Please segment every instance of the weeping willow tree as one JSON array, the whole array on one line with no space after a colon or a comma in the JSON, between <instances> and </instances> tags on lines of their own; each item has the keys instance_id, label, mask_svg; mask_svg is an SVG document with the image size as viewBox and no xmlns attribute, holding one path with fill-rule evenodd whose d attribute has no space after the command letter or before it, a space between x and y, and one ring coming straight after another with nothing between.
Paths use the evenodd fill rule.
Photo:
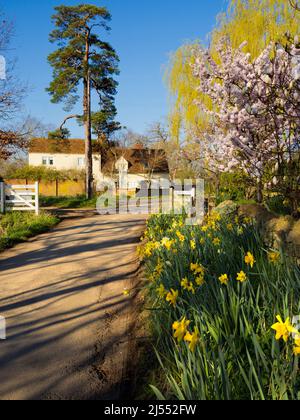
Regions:
<instances>
[{"instance_id":1,"label":"weeping willow tree","mask_svg":"<svg viewBox=\"0 0 300 420\"><path fill-rule=\"evenodd\" d=\"M229 38L231 44L234 48L238 48L242 42L247 41L247 46L245 46L245 51L250 53L253 58L256 58L265 47L272 41L278 41L285 42L287 33L294 35L299 33L300 18L288 0L231 0L227 13L220 16L218 24L212 34L212 47L217 44L220 39L225 36Z\"/></svg>"},{"instance_id":2,"label":"weeping willow tree","mask_svg":"<svg viewBox=\"0 0 300 420\"><path fill-rule=\"evenodd\" d=\"M202 102L209 106L209 99L197 92L197 88L198 80L193 76L192 66L194 63L194 49L198 47L198 42L190 45L186 44L179 48L171 57L169 65L166 74L166 78L171 96L170 98L172 111L170 115L170 129L171 139L179 145L181 132L183 128L188 136L191 127L195 129L200 133L208 128L208 122L205 113L199 112L199 107L194 102L200 98Z\"/></svg>"},{"instance_id":3,"label":"weeping willow tree","mask_svg":"<svg viewBox=\"0 0 300 420\"><path fill-rule=\"evenodd\" d=\"M246 40L245 51L250 53L253 58L257 57L270 41L276 41L285 42L287 33L293 36L299 34L300 22L300 15L292 6L288 0L230 0L227 11L218 17L217 24L211 35L210 47L213 53L220 39L226 37L234 48L238 48ZM201 97L197 91L198 82L193 74L192 66L194 59L193 51L199 42L180 47L171 57L166 74L167 83L171 97L171 111L170 116L171 138L179 143L180 134L184 131L188 141L190 132L196 133L200 138L202 132L207 132L209 123L199 107L194 103L196 99L203 103L207 101L206 97Z\"/></svg>"}]
</instances>

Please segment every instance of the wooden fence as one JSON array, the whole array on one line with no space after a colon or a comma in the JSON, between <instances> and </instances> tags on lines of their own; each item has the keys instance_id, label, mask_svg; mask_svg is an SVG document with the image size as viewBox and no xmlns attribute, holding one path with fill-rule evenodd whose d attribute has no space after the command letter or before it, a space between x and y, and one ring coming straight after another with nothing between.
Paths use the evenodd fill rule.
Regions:
<instances>
[{"instance_id":1,"label":"wooden fence","mask_svg":"<svg viewBox=\"0 0 300 420\"><path fill-rule=\"evenodd\" d=\"M33 185L10 185L0 182L0 209L1 213L5 213L7 211L31 211L35 212L35 214L39 215L39 183L37 182Z\"/></svg>"}]
</instances>

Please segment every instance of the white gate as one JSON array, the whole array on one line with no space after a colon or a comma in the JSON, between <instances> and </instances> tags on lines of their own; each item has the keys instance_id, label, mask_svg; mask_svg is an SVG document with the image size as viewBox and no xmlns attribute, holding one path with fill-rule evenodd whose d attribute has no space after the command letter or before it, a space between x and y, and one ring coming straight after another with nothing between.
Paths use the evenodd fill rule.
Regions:
<instances>
[{"instance_id":1,"label":"white gate","mask_svg":"<svg viewBox=\"0 0 300 420\"><path fill-rule=\"evenodd\" d=\"M34 211L38 216L39 212L39 185L37 181L34 185L10 185L0 182L0 212L4 213L7 211Z\"/></svg>"}]
</instances>

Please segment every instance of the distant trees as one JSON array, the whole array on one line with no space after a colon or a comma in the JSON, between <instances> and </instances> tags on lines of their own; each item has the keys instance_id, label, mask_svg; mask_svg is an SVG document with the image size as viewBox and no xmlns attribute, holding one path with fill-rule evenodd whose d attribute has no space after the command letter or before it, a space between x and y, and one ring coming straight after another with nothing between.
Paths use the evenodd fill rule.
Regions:
<instances>
[{"instance_id":1,"label":"distant trees","mask_svg":"<svg viewBox=\"0 0 300 420\"><path fill-rule=\"evenodd\" d=\"M70 118L82 119L85 129L86 151L86 192L89 199L92 195L92 183L93 179L92 156L92 122L99 128L101 114L92 115L92 91L97 94L101 113L109 101L113 101L117 86L114 76L118 73L118 57L111 45L100 38L98 29L102 29L106 32L110 30L108 23L111 19L111 15L106 8L92 5L82 4L78 6L59 6L55 8L56 13L53 17L55 28L50 35L51 42L58 44L58 49L48 56L48 60L53 69L53 80L48 89L54 103L65 102L65 110L72 109L79 99L78 92L83 91L82 104L83 111L82 115L71 115Z\"/></svg>"},{"instance_id":2,"label":"distant trees","mask_svg":"<svg viewBox=\"0 0 300 420\"><path fill-rule=\"evenodd\" d=\"M17 117L21 109L22 102L26 92L26 88L17 80L14 70L14 63L8 56L8 51L13 31L13 27L12 23L8 21L4 15L0 12L0 55L4 58L1 60L2 70L2 76L0 80L0 159L5 160L9 159L14 154L25 147L26 143L26 138L12 126L11 121Z\"/></svg>"}]
</instances>

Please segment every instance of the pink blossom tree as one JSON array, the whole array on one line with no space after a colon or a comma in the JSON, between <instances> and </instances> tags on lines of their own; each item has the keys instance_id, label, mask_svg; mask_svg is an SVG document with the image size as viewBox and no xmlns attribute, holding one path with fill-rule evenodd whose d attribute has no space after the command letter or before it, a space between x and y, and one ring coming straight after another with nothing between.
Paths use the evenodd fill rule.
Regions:
<instances>
[{"instance_id":1,"label":"pink blossom tree","mask_svg":"<svg viewBox=\"0 0 300 420\"><path fill-rule=\"evenodd\" d=\"M252 61L250 55L243 52L243 44L238 50L233 50L224 39L217 48L219 60L215 60L208 49L199 48L195 52L197 58L194 67L195 74L199 79L199 91L208 96L212 102L212 109L206 108L203 103L199 104L205 113L209 115L211 123L211 129L205 138L201 140L203 158L210 169L222 171L230 171L237 167L243 170L254 179L257 185L257 199L260 203L263 198L264 175L271 169L273 173L273 185L279 186L288 181L287 176L288 169L297 161L299 175L300 123L300 46L297 39L285 47L271 43L256 60ZM296 188L294 184L285 189L291 200L293 199L291 189ZM299 192L299 179L296 183Z\"/></svg>"}]
</instances>

